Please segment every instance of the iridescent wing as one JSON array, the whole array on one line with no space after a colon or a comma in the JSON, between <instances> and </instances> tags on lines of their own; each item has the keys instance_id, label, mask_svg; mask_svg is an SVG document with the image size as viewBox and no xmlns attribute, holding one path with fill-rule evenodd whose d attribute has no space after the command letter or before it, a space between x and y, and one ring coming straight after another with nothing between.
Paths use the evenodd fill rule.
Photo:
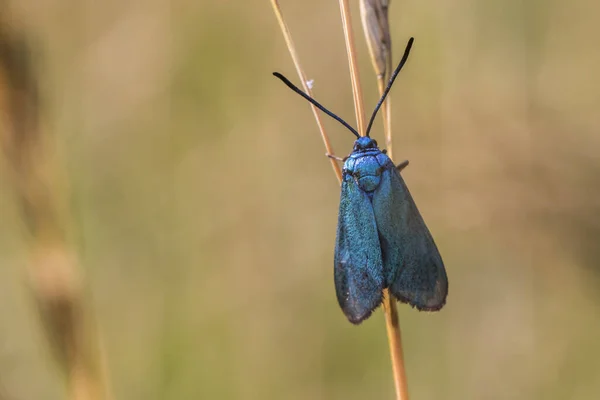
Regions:
<instances>
[{"instance_id":1,"label":"iridescent wing","mask_svg":"<svg viewBox=\"0 0 600 400\"><path fill-rule=\"evenodd\" d=\"M359 188L353 177L347 174L342 182L334 262L334 276L337 298L340 306L350 322L357 324L363 321L381 304L384 280L380 246L372 205L368 195Z\"/></svg>"},{"instance_id":2,"label":"iridescent wing","mask_svg":"<svg viewBox=\"0 0 600 400\"><path fill-rule=\"evenodd\" d=\"M436 245L404 181L394 166L390 162L382 173L380 185L376 190L373 197L373 208L379 234L386 283L394 297L413 306L420 310L431 311L437 311L445 305L448 289L448 281L443 262Z\"/></svg>"}]
</instances>

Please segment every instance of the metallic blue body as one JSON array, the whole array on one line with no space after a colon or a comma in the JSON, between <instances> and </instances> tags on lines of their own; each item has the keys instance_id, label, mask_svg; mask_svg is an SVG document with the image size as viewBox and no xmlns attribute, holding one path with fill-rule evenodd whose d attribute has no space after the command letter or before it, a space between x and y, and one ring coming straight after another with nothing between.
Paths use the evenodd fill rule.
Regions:
<instances>
[{"instance_id":1,"label":"metallic blue body","mask_svg":"<svg viewBox=\"0 0 600 400\"><path fill-rule=\"evenodd\" d=\"M368 137L361 137L355 142L353 151L344 164L334 262L334 276L338 301L347 318L353 323L358 324L368 317L382 303L382 290L387 287L395 298L420 310L433 311L441 309L445 303L448 289L447 275L439 251L412 198L409 191L391 159L378 148L376 141Z\"/></svg>"}]
</instances>

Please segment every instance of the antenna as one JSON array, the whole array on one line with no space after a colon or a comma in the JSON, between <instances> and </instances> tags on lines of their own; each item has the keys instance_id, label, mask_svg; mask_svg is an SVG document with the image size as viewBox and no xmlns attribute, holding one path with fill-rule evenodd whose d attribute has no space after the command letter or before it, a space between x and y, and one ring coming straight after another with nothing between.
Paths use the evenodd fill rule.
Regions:
<instances>
[{"instance_id":1,"label":"antenna","mask_svg":"<svg viewBox=\"0 0 600 400\"><path fill-rule=\"evenodd\" d=\"M414 39L415 38L411 37L408 42L406 47L402 58L397 67L392 74L388 83L381 98L377 104L374 110L366 130L366 136L369 137L370 130L374 122L376 116L378 112L386 97L391 89L392 85L400 71L402 69L408 58Z\"/></svg>"},{"instance_id":2,"label":"antenna","mask_svg":"<svg viewBox=\"0 0 600 400\"><path fill-rule=\"evenodd\" d=\"M295 92L303 97L326 114L339 122L354 134L358 138L360 138L360 134L351 126L341 118L327 109L314 99L290 82L288 79L278 72L274 72L273 75L277 77L291 89ZM375 118L381 106L389 92L395 80L401 69L402 69L408 58L414 39L412 36L408 42L401 60L399 64L392 74L381 98L377 104L370 119L366 132L366 136L369 137L369 133Z\"/></svg>"},{"instance_id":3,"label":"antenna","mask_svg":"<svg viewBox=\"0 0 600 400\"><path fill-rule=\"evenodd\" d=\"M327 109L307 94L293 84L286 78L282 74L275 72L272 74L283 81L287 86L310 102L322 111L339 122L343 125L348 129L358 138L360 137L359 133L352 127L342 119Z\"/></svg>"}]
</instances>

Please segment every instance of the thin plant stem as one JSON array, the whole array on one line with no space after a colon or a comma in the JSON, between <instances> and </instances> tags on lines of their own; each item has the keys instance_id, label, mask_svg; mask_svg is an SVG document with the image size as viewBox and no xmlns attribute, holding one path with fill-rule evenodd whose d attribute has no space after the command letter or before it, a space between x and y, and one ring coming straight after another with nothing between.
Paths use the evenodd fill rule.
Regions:
<instances>
[{"instance_id":1,"label":"thin plant stem","mask_svg":"<svg viewBox=\"0 0 600 400\"><path fill-rule=\"evenodd\" d=\"M380 95L382 95L387 83L393 68L392 61L391 37L389 26L388 10L390 4L390 0L359 0L362 25L372 63L377 79L377 83ZM389 94L386 99L383 105L382 110L384 125L383 129L386 143L386 147L388 154L392 154L391 115L391 94Z\"/></svg>"},{"instance_id":2,"label":"thin plant stem","mask_svg":"<svg viewBox=\"0 0 600 400\"><path fill-rule=\"evenodd\" d=\"M391 295L386 287L383 294L383 308L385 316L386 328L388 338L393 374L397 400L409 400L408 387L404 362L403 350L401 336L401 332L395 299ZM383 110L384 130L386 126L386 139L388 154L393 161L391 133L391 125L389 115L390 100L388 96L384 105ZM385 84L379 90L381 95L385 87Z\"/></svg>"},{"instance_id":3,"label":"thin plant stem","mask_svg":"<svg viewBox=\"0 0 600 400\"><path fill-rule=\"evenodd\" d=\"M383 305L391 359L396 396L397 400L409 400L408 389L401 336L398 313L395 299L391 297L388 289L384 289L383 300ZM387 153L389 157L393 160L393 153L391 129L391 94L388 94L382 108L382 114ZM386 85L388 78L392 68L388 68L385 74L377 77L379 93L382 95ZM391 61L388 65L391 67Z\"/></svg>"},{"instance_id":4,"label":"thin plant stem","mask_svg":"<svg viewBox=\"0 0 600 400\"><path fill-rule=\"evenodd\" d=\"M355 44L353 35L352 24L348 0L339 0L343 28L348 58L353 94L357 124L357 131L363 136L366 134L365 129L365 116L363 99L357 59L356 55Z\"/></svg>"},{"instance_id":5,"label":"thin plant stem","mask_svg":"<svg viewBox=\"0 0 600 400\"><path fill-rule=\"evenodd\" d=\"M397 400L408 400L408 390L401 337L401 332L395 298L394 300L390 295L388 289L384 289L383 296L383 306L384 312L392 366L394 383L395 387Z\"/></svg>"},{"instance_id":6,"label":"thin plant stem","mask_svg":"<svg viewBox=\"0 0 600 400\"><path fill-rule=\"evenodd\" d=\"M289 52L292 58L295 67L300 79L304 91L312 97L312 91L308 85L306 76L301 66L291 35L284 18L281 9L277 0L271 0L271 4L281 30ZM327 154L331 155L334 154L333 148L331 144L322 122L321 116L317 108L311 104L312 111L321 134L322 139L326 149ZM342 181L342 171L336 159L330 158L330 162L340 185ZM359 128L359 132L361 132L360 127Z\"/></svg>"},{"instance_id":7,"label":"thin plant stem","mask_svg":"<svg viewBox=\"0 0 600 400\"><path fill-rule=\"evenodd\" d=\"M391 122L391 93L387 96L382 108L382 114L385 140L387 152L389 157L393 159L393 147L392 143ZM377 80L378 88L381 97L385 88L387 81L387 76L378 76Z\"/></svg>"},{"instance_id":8,"label":"thin plant stem","mask_svg":"<svg viewBox=\"0 0 600 400\"><path fill-rule=\"evenodd\" d=\"M395 299L391 295L386 287L383 294L383 308L385 316L386 329L387 333L396 395L397 400L408 400L409 398L401 335L398 313ZM391 128L391 116L390 112L391 104L391 97L389 93L383 106L382 115L388 156L393 160L393 154ZM384 76L378 76L378 87L381 96L385 88L387 75L392 72L390 68Z\"/></svg>"},{"instance_id":9,"label":"thin plant stem","mask_svg":"<svg viewBox=\"0 0 600 400\"><path fill-rule=\"evenodd\" d=\"M401 339L401 335L395 301L390 297L387 288L383 293L383 306L390 349L395 387L398 400L408 400L408 393ZM358 128L358 133L365 135L365 125L364 110L355 49L348 3L346 0L340 0L340 5L350 67L356 115ZM298 74L305 92L312 96L312 93L306 82L306 78L300 63L288 28L283 16L277 0L271 0L272 6ZM390 154L391 146L390 103L389 99L384 103L383 112L388 152ZM311 104L313 112L328 154L333 154L333 150L323 127L317 108ZM331 162L338 181L341 183L342 177L341 170L335 159L331 158ZM386 75L382 75L377 84L381 95L386 83ZM387 75L391 74L391 66L388 70Z\"/></svg>"},{"instance_id":10,"label":"thin plant stem","mask_svg":"<svg viewBox=\"0 0 600 400\"><path fill-rule=\"evenodd\" d=\"M360 7L362 24L372 63L377 80L378 89L381 97L384 91L392 70L392 58L391 39L388 14L389 0L360 0ZM397 400L408 400L408 390L398 314L395 300L390 294L388 289L384 289L383 296L383 305L395 387ZM383 127L386 144L387 154L393 161L393 152L391 128L391 94L388 94L382 108Z\"/></svg>"}]
</instances>

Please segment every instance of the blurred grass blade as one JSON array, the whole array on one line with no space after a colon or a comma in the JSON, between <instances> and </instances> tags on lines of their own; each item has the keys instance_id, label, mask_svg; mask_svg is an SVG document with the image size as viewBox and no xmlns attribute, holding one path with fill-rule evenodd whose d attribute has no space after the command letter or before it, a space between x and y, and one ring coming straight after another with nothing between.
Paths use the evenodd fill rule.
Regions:
<instances>
[{"instance_id":1,"label":"blurred grass blade","mask_svg":"<svg viewBox=\"0 0 600 400\"><path fill-rule=\"evenodd\" d=\"M53 352L56 363L66 378L70 400L104 400L110 398L103 356L90 307L86 299L81 271L76 254L68 244L66 230L66 191L62 182L52 146L42 126L38 84L34 61L25 33L8 12L7 4L0 1L0 105L1 117L0 144L7 162L9 175L31 237L30 256L28 267L29 282L39 313L43 328Z\"/></svg>"}]
</instances>

